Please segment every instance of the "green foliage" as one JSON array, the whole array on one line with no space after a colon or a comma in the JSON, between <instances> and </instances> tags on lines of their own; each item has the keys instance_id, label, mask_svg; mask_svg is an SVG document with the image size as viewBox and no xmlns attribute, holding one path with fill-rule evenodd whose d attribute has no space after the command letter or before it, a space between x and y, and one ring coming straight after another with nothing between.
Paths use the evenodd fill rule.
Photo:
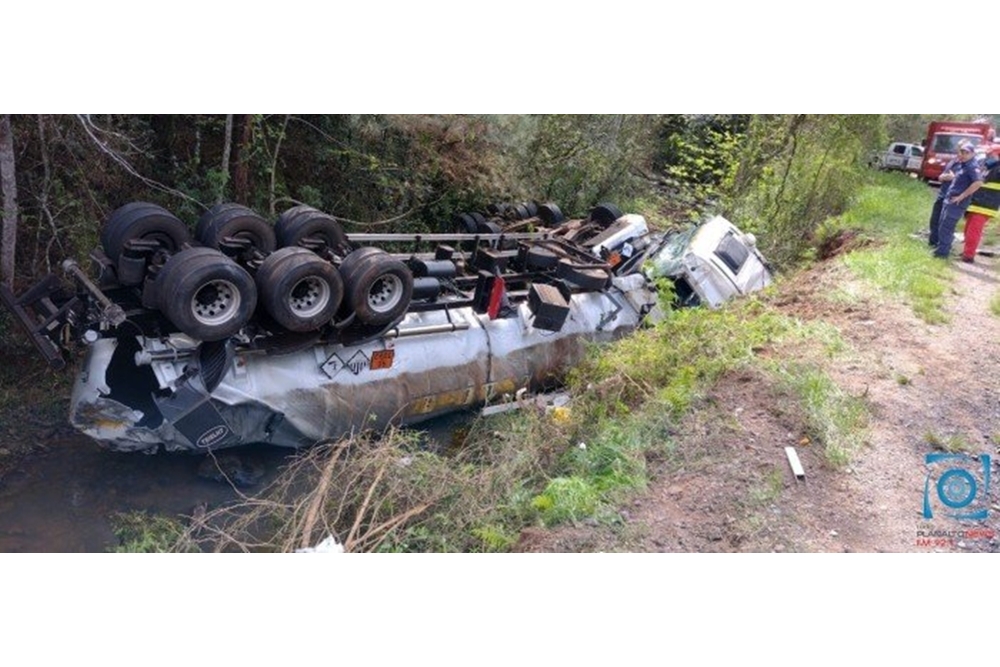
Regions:
<instances>
[{"instance_id":1,"label":"green foliage","mask_svg":"<svg viewBox=\"0 0 1000 667\"><path fill-rule=\"evenodd\" d=\"M635 171L649 163L652 151L651 137L654 130L654 117L638 115L548 115L535 118L535 130L525 147L522 159L521 183L531 184L542 197L558 202L564 211L582 214L599 201L612 199L621 202L641 193L642 183Z\"/></svg>"},{"instance_id":2,"label":"green foliage","mask_svg":"<svg viewBox=\"0 0 1000 667\"><path fill-rule=\"evenodd\" d=\"M721 194L721 188L731 170L731 166L738 157L741 142L749 122L750 116L696 115L663 117L659 131L660 142L655 167L664 175L666 184L671 186L671 198L679 198L697 209L716 203Z\"/></svg>"},{"instance_id":3,"label":"green foliage","mask_svg":"<svg viewBox=\"0 0 1000 667\"><path fill-rule=\"evenodd\" d=\"M884 141L884 119L879 116L847 115L798 115L783 116L753 116L736 160L730 163L731 171L723 188L725 214L744 229L758 234L762 251L776 267L790 266L805 256L813 243L815 231L824 220L845 210L867 175L863 157Z\"/></svg>"},{"instance_id":4,"label":"green foliage","mask_svg":"<svg viewBox=\"0 0 1000 667\"><path fill-rule=\"evenodd\" d=\"M112 529L119 542L118 546L111 548L110 551L121 553L160 553L176 551L185 529L177 520L159 515L151 515L145 512L135 512L117 513L111 516Z\"/></svg>"},{"instance_id":5,"label":"green foliage","mask_svg":"<svg viewBox=\"0 0 1000 667\"><path fill-rule=\"evenodd\" d=\"M594 514L600 504L600 495L598 490L584 478L578 477L556 477L547 484L544 491L531 502L547 525L570 521L578 521Z\"/></svg>"},{"instance_id":6,"label":"green foliage","mask_svg":"<svg viewBox=\"0 0 1000 667\"><path fill-rule=\"evenodd\" d=\"M594 355L571 374L571 385L578 390L592 386L587 395L592 395L603 410L615 411L635 406L642 400L656 396L672 415L680 415L686 410L697 389L753 358L756 351L772 345L797 328L795 323L763 305L758 299L750 298L719 310L683 309L674 312L655 327L641 331Z\"/></svg>"},{"instance_id":7,"label":"green foliage","mask_svg":"<svg viewBox=\"0 0 1000 667\"><path fill-rule=\"evenodd\" d=\"M482 550L488 552L502 552L509 551L517 542L518 538L517 534L511 533L505 526L496 524L489 524L473 528L471 532L472 536L481 540L482 546Z\"/></svg>"}]
</instances>

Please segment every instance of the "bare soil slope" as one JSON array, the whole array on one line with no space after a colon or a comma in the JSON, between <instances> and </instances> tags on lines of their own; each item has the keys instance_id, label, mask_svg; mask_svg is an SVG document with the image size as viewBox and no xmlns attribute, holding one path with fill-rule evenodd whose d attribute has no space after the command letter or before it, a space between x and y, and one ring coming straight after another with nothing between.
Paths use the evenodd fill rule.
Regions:
<instances>
[{"instance_id":1,"label":"bare soil slope","mask_svg":"<svg viewBox=\"0 0 1000 667\"><path fill-rule=\"evenodd\" d=\"M865 445L852 453L850 463L840 468L828 464L819 445L808 440L808 429L797 402L765 372L750 370L728 375L705 396L679 428L680 463L662 464L647 492L621 511L621 522L524 531L519 547L526 551L846 551L997 551L1000 528L998 445L1000 441L1000 319L989 311L990 298L997 292L998 260L982 258L976 265L958 264L946 307L949 323L932 326L917 318L909 308L867 291L839 261L825 262L778 289L776 306L790 316L827 322L838 330L849 348L824 362L825 371L844 391L864 399L872 413ZM926 465L925 455L956 445L971 454L991 454L993 482L988 500L980 487L976 505L991 508L985 521L943 519L934 482L944 469ZM784 454L786 445L795 445L808 475L804 481L794 479ZM926 480L931 473L935 517L929 521L922 516ZM853 294L856 298L834 298L836 294Z\"/></svg>"}]
</instances>

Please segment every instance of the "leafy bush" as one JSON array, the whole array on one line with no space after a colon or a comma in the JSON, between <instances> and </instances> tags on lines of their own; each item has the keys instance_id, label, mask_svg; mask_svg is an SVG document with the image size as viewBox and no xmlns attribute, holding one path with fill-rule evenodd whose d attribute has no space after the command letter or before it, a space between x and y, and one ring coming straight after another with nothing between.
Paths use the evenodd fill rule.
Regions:
<instances>
[{"instance_id":1,"label":"leafy bush","mask_svg":"<svg viewBox=\"0 0 1000 667\"><path fill-rule=\"evenodd\" d=\"M789 266L804 257L813 245L815 231L824 220L845 211L867 175L864 159L871 149L881 144L884 137L884 119L880 116L850 115L797 115L783 116L753 116L724 189L724 212L741 227L758 235L763 252L775 266Z\"/></svg>"}]
</instances>

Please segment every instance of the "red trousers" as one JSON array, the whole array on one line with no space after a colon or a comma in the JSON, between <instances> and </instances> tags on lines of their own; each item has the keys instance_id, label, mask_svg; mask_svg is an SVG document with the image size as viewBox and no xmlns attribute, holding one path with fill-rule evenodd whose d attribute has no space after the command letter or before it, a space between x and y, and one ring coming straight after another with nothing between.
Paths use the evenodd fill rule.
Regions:
<instances>
[{"instance_id":1,"label":"red trousers","mask_svg":"<svg viewBox=\"0 0 1000 667\"><path fill-rule=\"evenodd\" d=\"M982 237L984 228L990 217L980 213L969 213L968 211L965 215L965 224L963 257L969 259L974 259L977 250Z\"/></svg>"}]
</instances>

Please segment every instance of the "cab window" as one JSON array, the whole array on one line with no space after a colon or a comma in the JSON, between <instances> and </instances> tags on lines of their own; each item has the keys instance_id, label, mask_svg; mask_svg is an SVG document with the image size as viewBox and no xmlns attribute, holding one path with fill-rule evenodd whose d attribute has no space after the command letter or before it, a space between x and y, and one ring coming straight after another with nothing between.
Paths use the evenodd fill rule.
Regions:
<instances>
[{"instance_id":1,"label":"cab window","mask_svg":"<svg viewBox=\"0 0 1000 667\"><path fill-rule=\"evenodd\" d=\"M749 255L749 249L743 244L730 232L722 240L715 251L716 256L718 256L734 274L737 274L746 261Z\"/></svg>"}]
</instances>

